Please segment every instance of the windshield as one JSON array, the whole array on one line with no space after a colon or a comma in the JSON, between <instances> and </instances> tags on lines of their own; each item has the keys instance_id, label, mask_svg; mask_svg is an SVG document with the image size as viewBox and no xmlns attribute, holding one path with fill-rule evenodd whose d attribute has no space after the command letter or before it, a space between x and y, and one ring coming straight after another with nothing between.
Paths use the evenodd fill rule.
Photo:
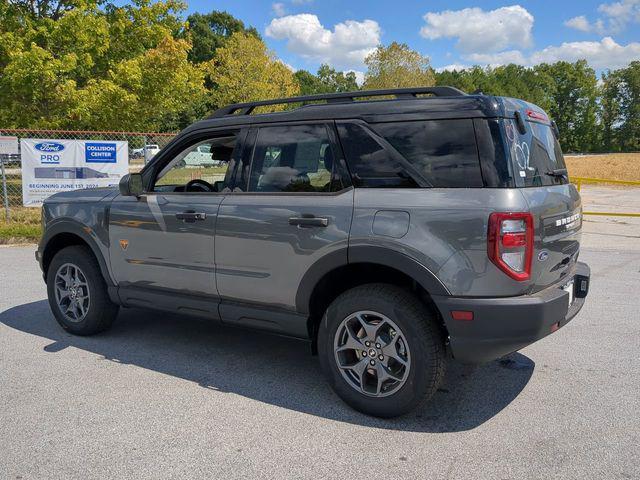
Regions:
<instances>
[{"instance_id":1,"label":"windshield","mask_svg":"<svg viewBox=\"0 0 640 480\"><path fill-rule=\"evenodd\" d=\"M548 186L568 183L568 177L548 174L566 167L562 152L559 144L550 125L531 121L526 121L526 131L523 135L519 133L515 119L505 119L503 123L508 148L516 174L516 186L521 187Z\"/></svg>"}]
</instances>

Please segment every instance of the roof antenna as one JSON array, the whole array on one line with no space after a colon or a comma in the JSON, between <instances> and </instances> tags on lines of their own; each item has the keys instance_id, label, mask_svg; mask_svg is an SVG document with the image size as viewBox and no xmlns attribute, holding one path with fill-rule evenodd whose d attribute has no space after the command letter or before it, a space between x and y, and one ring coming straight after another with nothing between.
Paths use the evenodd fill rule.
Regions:
<instances>
[{"instance_id":1,"label":"roof antenna","mask_svg":"<svg viewBox=\"0 0 640 480\"><path fill-rule=\"evenodd\" d=\"M481 89L477 89L471 94L474 95L484 95L484 93Z\"/></svg>"}]
</instances>

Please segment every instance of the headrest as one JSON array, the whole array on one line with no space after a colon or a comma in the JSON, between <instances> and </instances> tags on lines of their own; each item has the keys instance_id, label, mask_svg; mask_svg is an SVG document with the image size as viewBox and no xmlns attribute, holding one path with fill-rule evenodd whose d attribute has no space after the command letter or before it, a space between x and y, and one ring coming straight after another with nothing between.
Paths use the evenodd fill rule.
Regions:
<instances>
[{"instance_id":1,"label":"headrest","mask_svg":"<svg viewBox=\"0 0 640 480\"><path fill-rule=\"evenodd\" d=\"M224 161L227 162L231 160L234 148L222 145L211 145L211 158L214 160Z\"/></svg>"},{"instance_id":2,"label":"headrest","mask_svg":"<svg viewBox=\"0 0 640 480\"><path fill-rule=\"evenodd\" d=\"M323 161L325 169L330 172L332 171L333 161L333 156L332 151L330 146L327 146L324 151L323 156Z\"/></svg>"}]
</instances>

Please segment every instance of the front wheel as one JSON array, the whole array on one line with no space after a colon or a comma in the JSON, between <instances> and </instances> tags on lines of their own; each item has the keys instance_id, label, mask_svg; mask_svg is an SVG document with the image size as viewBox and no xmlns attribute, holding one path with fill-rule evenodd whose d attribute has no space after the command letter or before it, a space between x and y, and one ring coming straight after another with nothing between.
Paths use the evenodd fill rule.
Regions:
<instances>
[{"instance_id":1,"label":"front wheel","mask_svg":"<svg viewBox=\"0 0 640 480\"><path fill-rule=\"evenodd\" d=\"M59 251L52 260L47 272L47 290L50 307L57 321L65 330L77 335L91 335L105 330L110 327L120 308L110 300L105 282L96 259L88 248L83 246L70 246Z\"/></svg>"},{"instance_id":2,"label":"front wheel","mask_svg":"<svg viewBox=\"0 0 640 480\"><path fill-rule=\"evenodd\" d=\"M322 320L318 335L318 344L321 366L332 389L348 404L358 411L375 416L389 418L407 413L434 394L443 379L446 365L444 339L433 313L426 305L408 291L396 286L384 284L370 284L354 288L342 294L329 306Z\"/></svg>"}]
</instances>

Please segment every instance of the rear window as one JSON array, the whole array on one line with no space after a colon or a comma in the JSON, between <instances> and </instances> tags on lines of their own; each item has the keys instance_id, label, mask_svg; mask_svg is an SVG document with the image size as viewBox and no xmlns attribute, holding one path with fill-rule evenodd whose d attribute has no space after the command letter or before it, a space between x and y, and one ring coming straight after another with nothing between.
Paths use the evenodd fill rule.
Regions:
<instances>
[{"instance_id":1,"label":"rear window","mask_svg":"<svg viewBox=\"0 0 640 480\"><path fill-rule=\"evenodd\" d=\"M504 120L504 131L515 172L516 186L523 187L548 186L568 183L567 177L549 175L548 172L559 169L565 169L566 166L559 142L556 138L550 125L536 122L526 121L526 133L520 134L514 119Z\"/></svg>"}]
</instances>

